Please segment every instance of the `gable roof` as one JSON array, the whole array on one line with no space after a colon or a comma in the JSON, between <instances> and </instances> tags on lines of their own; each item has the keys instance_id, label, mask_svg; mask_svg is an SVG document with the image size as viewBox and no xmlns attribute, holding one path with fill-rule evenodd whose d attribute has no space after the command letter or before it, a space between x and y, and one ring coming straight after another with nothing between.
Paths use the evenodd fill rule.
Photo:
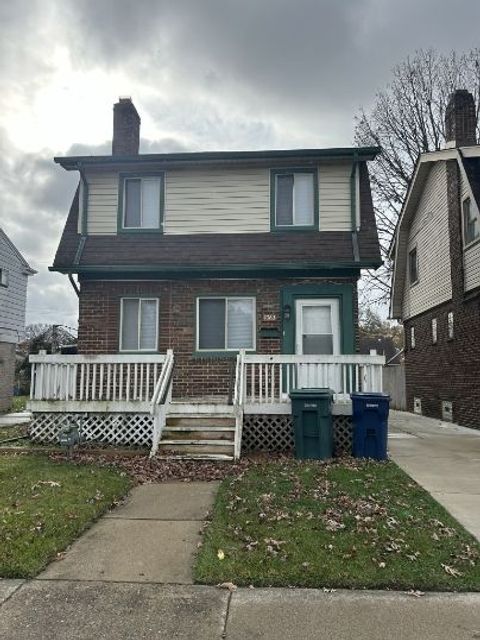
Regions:
<instances>
[{"instance_id":1,"label":"gable roof","mask_svg":"<svg viewBox=\"0 0 480 640\"><path fill-rule=\"evenodd\" d=\"M78 233L79 199L79 189L75 194L51 270L69 273L108 272L112 270L130 272L177 274L208 275L217 271L254 275L262 270L274 273L282 270L289 273L340 268L376 268L381 264L381 260L367 166L365 162L360 162L359 199L361 214L361 227L356 235L348 231L311 231L250 233L194 234L157 234L145 233L83 236Z\"/></svg>"},{"instance_id":2,"label":"gable roof","mask_svg":"<svg viewBox=\"0 0 480 640\"><path fill-rule=\"evenodd\" d=\"M23 256L10 239L4 230L0 226L0 238L7 245L18 260L22 267L24 268L26 275L33 275L37 273L37 271L31 268Z\"/></svg>"},{"instance_id":3,"label":"gable roof","mask_svg":"<svg viewBox=\"0 0 480 640\"><path fill-rule=\"evenodd\" d=\"M473 197L480 209L480 145L460 148L448 148L438 151L421 154L418 159L412 179L398 220L394 236L389 251L389 258L394 261L390 302L390 317L401 320L402 314L402 303L406 279L407 261L407 246L409 229L414 217L427 180L433 165L437 162L451 160L456 160L464 174L470 187Z\"/></svg>"}]
</instances>

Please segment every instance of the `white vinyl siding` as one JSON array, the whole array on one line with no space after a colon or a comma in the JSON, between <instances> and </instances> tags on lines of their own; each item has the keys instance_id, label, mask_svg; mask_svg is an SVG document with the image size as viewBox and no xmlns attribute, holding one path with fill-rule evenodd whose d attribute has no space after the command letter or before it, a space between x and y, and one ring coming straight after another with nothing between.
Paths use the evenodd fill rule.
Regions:
<instances>
[{"instance_id":1,"label":"white vinyl siding","mask_svg":"<svg viewBox=\"0 0 480 640\"><path fill-rule=\"evenodd\" d=\"M351 231L351 195L350 180L352 165L350 162L339 162L319 165L319 226L321 231Z\"/></svg>"},{"instance_id":2,"label":"white vinyl siding","mask_svg":"<svg viewBox=\"0 0 480 640\"><path fill-rule=\"evenodd\" d=\"M257 233L270 231L270 168L220 168L176 169L165 171L164 234L212 233ZM351 163L347 162L321 163L318 167L319 197L319 225L321 231L349 231L351 227L350 179ZM88 234L117 234L119 175L113 172L89 170L86 174L88 185ZM138 171L138 167L129 167L124 170ZM79 216L78 229L81 233L81 216Z\"/></svg>"},{"instance_id":3,"label":"white vinyl siding","mask_svg":"<svg viewBox=\"0 0 480 640\"><path fill-rule=\"evenodd\" d=\"M417 251L418 277L417 285L405 287L403 303L403 319L410 318L450 299L452 295L448 219L446 162L437 162L432 168L428 177L413 220L410 228L407 249L407 256L415 247Z\"/></svg>"},{"instance_id":4,"label":"white vinyl siding","mask_svg":"<svg viewBox=\"0 0 480 640\"><path fill-rule=\"evenodd\" d=\"M164 227L164 234L211 233L245 233L266 232L270 231L270 173L268 169L220 169L174 170L166 172L166 189Z\"/></svg>"},{"instance_id":5,"label":"white vinyl siding","mask_svg":"<svg viewBox=\"0 0 480 640\"><path fill-rule=\"evenodd\" d=\"M464 288L466 292L480 286L480 242L475 242L475 243L464 249ZM475 199L472 194L465 174L462 171L461 188L461 203L467 198L470 198L470 206L473 214L478 214L478 208Z\"/></svg>"},{"instance_id":6,"label":"white vinyl siding","mask_svg":"<svg viewBox=\"0 0 480 640\"><path fill-rule=\"evenodd\" d=\"M104 172L90 172L86 174L88 186L88 226L87 233L94 235L101 234L117 234L118 199L119 179L118 173ZM79 232L81 232L81 216L79 216ZM82 202L80 200L80 212Z\"/></svg>"},{"instance_id":7,"label":"white vinyl siding","mask_svg":"<svg viewBox=\"0 0 480 640\"><path fill-rule=\"evenodd\" d=\"M27 283L28 277L25 273L24 265L20 262L18 257L4 238L0 234L0 269L8 274L8 286L0 286L0 342L18 343L23 337L24 333L26 301Z\"/></svg>"}]
</instances>

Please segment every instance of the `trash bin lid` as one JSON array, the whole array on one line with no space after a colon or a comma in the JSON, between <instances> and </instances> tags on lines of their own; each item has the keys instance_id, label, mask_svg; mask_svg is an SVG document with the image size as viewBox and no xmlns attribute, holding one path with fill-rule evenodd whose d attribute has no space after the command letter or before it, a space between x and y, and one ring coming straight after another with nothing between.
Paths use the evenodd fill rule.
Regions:
<instances>
[{"instance_id":1,"label":"trash bin lid","mask_svg":"<svg viewBox=\"0 0 480 640\"><path fill-rule=\"evenodd\" d=\"M305 398L322 397L327 396L331 397L334 395L334 391L329 388L301 388L299 389L292 389L288 395L292 398Z\"/></svg>"},{"instance_id":2,"label":"trash bin lid","mask_svg":"<svg viewBox=\"0 0 480 640\"><path fill-rule=\"evenodd\" d=\"M386 393L382 392L354 392L350 394L351 399L363 399L367 400L370 399L375 400L382 399L386 399L390 400L390 395Z\"/></svg>"}]
</instances>

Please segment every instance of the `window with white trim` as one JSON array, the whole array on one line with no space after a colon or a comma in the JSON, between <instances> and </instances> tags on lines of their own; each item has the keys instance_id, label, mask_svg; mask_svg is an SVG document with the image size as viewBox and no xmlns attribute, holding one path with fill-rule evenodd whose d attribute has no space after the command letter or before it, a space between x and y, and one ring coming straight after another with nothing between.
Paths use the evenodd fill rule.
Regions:
<instances>
[{"instance_id":1,"label":"window with white trim","mask_svg":"<svg viewBox=\"0 0 480 640\"><path fill-rule=\"evenodd\" d=\"M5 288L8 287L9 283L9 272L8 270L4 268L0 268L0 286Z\"/></svg>"},{"instance_id":2,"label":"window with white trim","mask_svg":"<svg viewBox=\"0 0 480 640\"><path fill-rule=\"evenodd\" d=\"M454 316L453 312L448 312L447 317L447 331L448 339L453 339L454 337Z\"/></svg>"},{"instance_id":3,"label":"window with white trim","mask_svg":"<svg viewBox=\"0 0 480 640\"><path fill-rule=\"evenodd\" d=\"M255 350L255 297L200 297L197 301L197 343L196 347L198 351L236 351L240 349Z\"/></svg>"},{"instance_id":4,"label":"window with white trim","mask_svg":"<svg viewBox=\"0 0 480 640\"><path fill-rule=\"evenodd\" d=\"M310 228L314 225L316 200L315 195L315 173L306 171L275 171L271 174L274 181L274 224L275 228L305 227Z\"/></svg>"},{"instance_id":5,"label":"window with white trim","mask_svg":"<svg viewBox=\"0 0 480 640\"><path fill-rule=\"evenodd\" d=\"M415 348L415 327L412 326L410 329L410 348L413 349Z\"/></svg>"},{"instance_id":6,"label":"window with white trim","mask_svg":"<svg viewBox=\"0 0 480 640\"><path fill-rule=\"evenodd\" d=\"M158 347L158 310L159 302L157 298L135 298L121 298L121 305L120 336L120 351L156 351Z\"/></svg>"},{"instance_id":7,"label":"window with white trim","mask_svg":"<svg viewBox=\"0 0 480 640\"><path fill-rule=\"evenodd\" d=\"M433 318L432 321L432 342L433 344L437 344L438 339L438 335L437 318Z\"/></svg>"},{"instance_id":8,"label":"window with white trim","mask_svg":"<svg viewBox=\"0 0 480 640\"><path fill-rule=\"evenodd\" d=\"M122 223L123 229L160 229L161 225L161 215L163 180L162 176L128 177L123 177L123 202Z\"/></svg>"},{"instance_id":9,"label":"window with white trim","mask_svg":"<svg viewBox=\"0 0 480 640\"><path fill-rule=\"evenodd\" d=\"M463 222L464 244L467 245L473 242L480 237L480 224L479 211L475 208L472 207L471 199L468 197L462 201Z\"/></svg>"}]
</instances>

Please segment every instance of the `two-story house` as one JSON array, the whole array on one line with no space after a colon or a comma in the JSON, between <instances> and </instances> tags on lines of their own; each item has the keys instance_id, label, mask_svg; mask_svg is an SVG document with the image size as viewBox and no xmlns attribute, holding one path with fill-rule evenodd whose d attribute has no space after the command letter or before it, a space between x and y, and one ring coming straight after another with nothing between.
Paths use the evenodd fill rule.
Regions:
<instances>
[{"instance_id":1,"label":"two-story house","mask_svg":"<svg viewBox=\"0 0 480 640\"><path fill-rule=\"evenodd\" d=\"M239 415L271 416L256 422L259 444L278 428L279 417L288 413L288 391L294 386L331 386L346 399L351 386L377 382L380 361L354 355L357 350L357 281L363 268L377 268L381 262L367 167L379 150L375 148L349 148L260 151L139 154L140 119L131 99L121 99L114 107L112 155L55 158L66 171L77 171L80 178L52 269L68 275L79 296L79 355L65 361L64 387L49 388L39 370L54 363L38 360L38 385L32 392L33 407L38 410L38 433L53 434L52 419L41 400L69 400L69 409L57 402L47 409L79 410L81 400L103 411L108 400L110 413L125 412L134 400L145 403L136 407L137 422L144 424L149 404L163 406L168 388L173 395L162 426L162 447L201 453L208 449L195 446L193 416L197 427L227 426L236 406L236 431L223 437L236 439L238 456L244 421ZM215 441L219 452L226 451L220 432L209 429L210 445ZM148 420L138 442L150 444L152 436Z\"/></svg>"},{"instance_id":2,"label":"two-story house","mask_svg":"<svg viewBox=\"0 0 480 640\"><path fill-rule=\"evenodd\" d=\"M10 406L12 401L16 362L15 353L16 346L24 336L27 288L28 277L36 273L29 265L8 237L4 230L0 228L0 411L6 411Z\"/></svg>"},{"instance_id":3,"label":"two-story house","mask_svg":"<svg viewBox=\"0 0 480 640\"><path fill-rule=\"evenodd\" d=\"M391 315L404 323L406 351L405 355L408 410L434 417L452 420L466 426L480 428L480 395L477 390L480 373L480 260L480 147L476 142L477 116L473 96L465 90L458 90L451 97L446 110L445 127L447 142L445 149L420 155L401 214L391 252L394 263L391 303Z\"/></svg>"}]
</instances>

